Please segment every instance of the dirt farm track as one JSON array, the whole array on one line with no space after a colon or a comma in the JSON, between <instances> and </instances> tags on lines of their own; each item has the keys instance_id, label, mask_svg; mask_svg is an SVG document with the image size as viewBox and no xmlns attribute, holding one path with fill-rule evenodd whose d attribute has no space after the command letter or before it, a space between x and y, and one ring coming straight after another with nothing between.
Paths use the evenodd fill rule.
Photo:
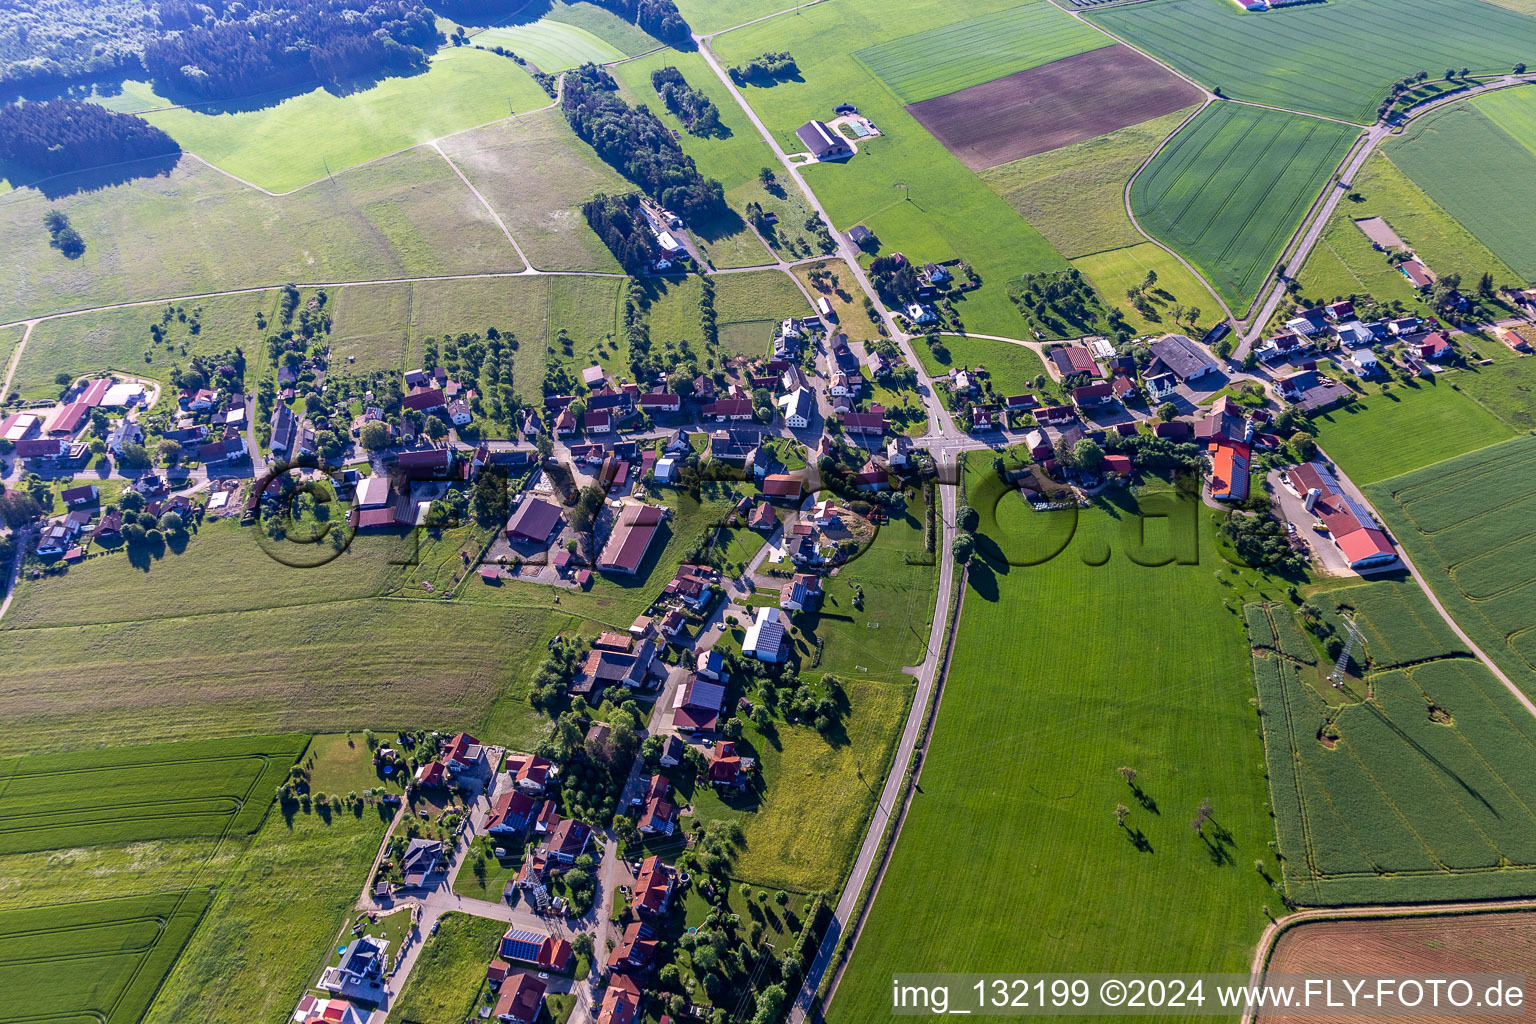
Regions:
<instances>
[{"instance_id":1,"label":"dirt farm track","mask_svg":"<svg viewBox=\"0 0 1536 1024\"><path fill-rule=\"evenodd\" d=\"M1267 973L1410 975L1439 978L1454 973L1524 973L1528 978L1536 977L1536 911L1497 911L1366 920L1315 921L1295 925L1280 935L1267 967ZM1394 1015L1389 1019L1380 1016L1330 1017L1332 1022L1430 1021L1447 1019L1442 1017L1409 1017ZM1255 1024L1299 1024L1316 1018L1267 1014L1258 1017ZM1507 1022L1519 1018L1490 1015L1455 1016L1458 1024Z\"/></svg>"},{"instance_id":2,"label":"dirt farm track","mask_svg":"<svg viewBox=\"0 0 1536 1024\"><path fill-rule=\"evenodd\" d=\"M1115 44L909 106L908 110L958 158L975 171L1089 139L1190 106L1201 101L1201 91L1137 52Z\"/></svg>"}]
</instances>

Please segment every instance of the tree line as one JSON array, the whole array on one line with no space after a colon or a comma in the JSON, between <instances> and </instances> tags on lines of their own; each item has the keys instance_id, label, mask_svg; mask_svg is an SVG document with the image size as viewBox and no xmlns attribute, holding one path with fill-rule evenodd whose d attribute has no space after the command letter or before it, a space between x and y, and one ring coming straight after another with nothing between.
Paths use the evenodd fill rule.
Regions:
<instances>
[{"instance_id":1,"label":"tree line","mask_svg":"<svg viewBox=\"0 0 1536 1024\"><path fill-rule=\"evenodd\" d=\"M616 94L617 85L606 71L591 63L566 74L561 107L576 134L605 160L642 188L654 201L689 218L710 216L725 210L722 184L699 173L693 159L685 154L669 129L643 106L634 109Z\"/></svg>"},{"instance_id":2,"label":"tree line","mask_svg":"<svg viewBox=\"0 0 1536 1024\"><path fill-rule=\"evenodd\" d=\"M639 201L638 195L615 196L599 193L583 204L583 212L590 226L614 255L625 272L637 277L649 270L652 254L656 247L656 238L637 209Z\"/></svg>"},{"instance_id":3,"label":"tree line","mask_svg":"<svg viewBox=\"0 0 1536 1024\"><path fill-rule=\"evenodd\" d=\"M179 146L168 134L138 116L110 111L95 104L66 99L0 107L0 160L20 165L32 171L54 174L148 158L180 154Z\"/></svg>"},{"instance_id":4,"label":"tree line","mask_svg":"<svg viewBox=\"0 0 1536 1024\"><path fill-rule=\"evenodd\" d=\"M146 73L163 89L184 90L206 99L227 99L317 83L333 84L364 76L412 73L425 69L428 56L440 42L433 11L415 0L273 0L251 8L239 3L192 3L187 0L164 0L157 7L161 31L145 41L142 60Z\"/></svg>"}]
</instances>

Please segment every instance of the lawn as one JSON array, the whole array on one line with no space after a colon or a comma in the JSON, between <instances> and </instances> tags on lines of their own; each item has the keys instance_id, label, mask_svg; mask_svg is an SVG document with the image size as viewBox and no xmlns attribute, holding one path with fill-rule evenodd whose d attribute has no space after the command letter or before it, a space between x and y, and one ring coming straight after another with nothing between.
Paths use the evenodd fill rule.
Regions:
<instances>
[{"instance_id":1,"label":"lawn","mask_svg":"<svg viewBox=\"0 0 1536 1024\"><path fill-rule=\"evenodd\" d=\"M720 325L767 320L780 321L789 317L806 317L812 310L802 291L788 275L778 269L758 272L714 276L716 317Z\"/></svg>"},{"instance_id":2,"label":"lawn","mask_svg":"<svg viewBox=\"0 0 1536 1024\"><path fill-rule=\"evenodd\" d=\"M207 892L189 891L2 912L0 916L0 980L16 993L25 993L26 1015L10 1012L10 1020L42 1019L62 1021L94 1020L108 1024L137 1024L209 904Z\"/></svg>"},{"instance_id":3,"label":"lawn","mask_svg":"<svg viewBox=\"0 0 1536 1024\"><path fill-rule=\"evenodd\" d=\"M1189 259L1240 314L1252 302L1293 231L1358 133L1354 129L1328 121L1224 102L1209 107L1177 134L1132 184L1130 198L1141 226Z\"/></svg>"},{"instance_id":4,"label":"lawn","mask_svg":"<svg viewBox=\"0 0 1536 1024\"><path fill-rule=\"evenodd\" d=\"M1365 294L1384 302L1396 300L1428 316L1429 310L1399 271L1388 263L1385 253L1375 251L1355 220L1381 216L1406 244L1440 274L1458 273L1471 283L1488 270L1498 282L1514 282L1518 277L1467 230L1431 199L1382 153L1373 153L1351 184L1361 201L1341 203L1332 216L1319 243L1308 258L1298 277L1305 298L1326 301L1351 294Z\"/></svg>"},{"instance_id":5,"label":"lawn","mask_svg":"<svg viewBox=\"0 0 1536 1024\"><path fill-rule=\"evenodd\" d=\"M563 23L584 29L630 57L645 53L663 44L633 23L607 9L590 2L567 2L556 0L542 19L547 22Z\"/></svg>"},{"instance_id":6,"label":"lawn","mask_svg":"<svg viewBox=\"0 0 1536 1024\"><path fill-rule=\"evenodd\" d=\"M1536 510L1536 437L1522 436L1367 486L1365 491L1395 538L1413 560L1448 611L1476 643L1527 693L1536 693L1536 588L1536 541L1521 527Z\"/></svg>"},{"instance_id":7,"label":"lawn","mask_svg":"<svg viewBox=\"0 0 1536 1024\"><path fill-rule=\"evenodd\" d=\"M760 761L763 792L724 799L700 785L691 794L695 815L702 820L730 818L740 823L746 839L731 868L732 878L762 887L800 892L837 891L850 869L884 778L913 693L910 681L881 682L849 678L845 684L849 709L839 729L826 738L808 726L774 721L763 731L748 722L738 747Z\"/></svg>"},{"instance_id":8,"label":"lawn","mask_svg":"<svg viewBox=\"0 0 1536 1024\"><path fill-rule=\"evenodd\" d=\"M1263 585L1221 561L1211 545L1177 528L1197 529L1201 518L1195 495L1116 496L1080 513L1036 513L990 483L990 466L968 472L970 502L981 512L981 561L970 570L955 653L917 793L860 940L827 1017L834 1022L871 1020L888 1012L892 972L1038 971L1245 970L1269 909L1280 911L1280 897L1252 867L1275 834L1267 816L1242 624L1232 584ZM1204 799L1213 815L1200 836L1188 824ZM1136 769L1136 792L1117 773L1122 765ZM1124 828L1111 815L1119 803L1130 808ZM1075 652L1064 672L1063 651Z\"/></svg>"},{"instance_id":9,"label":"lawn","mask_svg":"<svg viewBox=\"0 0 1536 1024\"><path fill-rule=\"evenodd\" d=\"M703 34L712 34L755 19L767 17L794 8L796 4L782 0L680 0L677 6L694 31Z\"/></svg>"},{"instance_id":10,"label":"lawn","mask_svg":"<svg viewBox=\"0 0 1536 1024\"><path fill-rule=\"evenodd\" d=\"M623 59L627 55L613 45L592 32L577 26L545 18L534 22L512 26L490 28L473 36L475 44L488 50L498 46L512 51L546 73L554 73L576 67L584 63L603 64Z\"/></svg>"},{"instance_id":11,"label":"lawn","mask_svg":"<svg viewBox=\"0 0 1536 1024\"><path fill-rule=\"evenodd\" d=\"M70 180L79 189L49 196L24 188L0 197L0 264L5 267L8 287L0 292L0 322L110 303L279 284L285 281L339 281L523 270L523 264L487 211L435 152L418 148L358 167L289 196L270 197L186 156L168 176L106 185L85 174ZM87 244L84 255L71 261L52 249L40 219L50 207L64 212Z\"/></svg>"},{"instance_id":12,"label":"lawn","mask_svg":"<svg viewBox=\"0 0 1536 1024\"><path fill-rule=\"evenodd\" d=\"M271 802L273 789L283 780L307 744L307 736L289 736L107 749L74 754L35 754L10 761L4 768L4 788L0 795L0 854L8 855L85 846L250 833L259 827Z\"/></svg>"},{"instance_id":13,"label":"lawn","mask_svg":"<svg viewBox=\"0 0 1536 1024\"><path fill-rule=\"evenodd\" d=\"M1146 241L1126 213L1124 197L1125 184L1155 148L1190 116L1193 107L1088 140L979 171L980 176L1068 259L1130 246Z\"/></svg>"},{"instance_id":14,"label":"lawn","mask_svg":"<svg viewBox=\"0 0 1536 1024\"><path fill-rule=\"evenodd\" d=\"M485 990L487 965L494 957L506 926L504 922L457 913L449 913L440 918L437 932L427 938L406 987L390 1008L387 1021L417 1024L459 1024L470 1017L480 993Z\"/></svg>"},{"instance_id":15,"label":"lawn","mask_svg":"<svg viewBox=\"0 0 1536 1024\"><path fill-rule=\"evenodd\" d=\"M918 262L966 259L987 284L955 304L969 330L1006 335L1019 329L1023 320L1007 296L1006 283L1024 272L1063 269L1066 263L1044 239L922 127L849 53L901 36L959 21L958 15L979 16L1011 6L1001 0L989 0L959 8L933 0L908 0L896 6L876 0L843 0L802 9L799 14L743 28L716 38L712 43L724 65L739 64L772 49L792 52L804 80L744 88L743 94L788 153L803 150L793 132L810 117L829 118L836 103L851 101L882 130L883 136L860 141L858 155L846 162L814 164L803 169L803 176L825 207L836 231L863 223L879 237L883 252L899 251Z\"/></svg>"},{"instance_id":16,"label":"lawn","mask_svg":"<svg viewBox=\"0 0 1536 1024\"><path fill-rule=\"evenodd\" d=\"M1505 73L1536 51L1536 20L1477 0L1371 0L1298 6L1288 10L1254 15L1233 4L1194 0L1161 0L1085 13L1092 20L1206 85L1238 99L1369 123L1392 82L1425 70L1438 77L1445 67L1469 65L1474 73ZM1381 46L1383 39L1404 40L1403 46ZM1335 59L1341 52L1351 55L1347 61Z\"/></svg>"},{"instance_id":17,"label":"lawn","mask_svg":"<svg viewBox=\"0 0 1536 1024\"><path fill-rule=\"evenodd\" d=\"M948 353L948 361L941 361L930 348L919 339L913 342L913 347L930 376L943 376L951 368L972 368L984 365L989 372L993 390L1004 396L1040 390L1035 386L1035 379L1043 374L1049 382L1049 375L1042 359L1034 350L1020 344L981 338L944 335L941 340Z\"/></svg>"},{"instance_id":18,"label":"lawn","mask_svg":"<svg viewBox=\"0 0 1536 1024\"><path fill-rule=\"evenodd\" d=\"M1032 0L1017 7L900 37L854 52L854 57L882 81L905 103L916 103L1112 44L1113 40L1077 20L1046 0Z\"/></svg>"},{"instance_id":19,"label":"lawn","mask_svg":"<svg viewBox=\"0 0 1536 1024\"><path fill-rule=\"evenodd\" d=\"M854 342L875 340L881 336L876 324L870 318L863 306L866 296L841 260L828 260L796 266L792 271L811 296L828 298L837 319L837 329ZM814 272L830 272L831 280L823 279L833 290L825 291L810 277Z\"/></svg>"},{"instance_id":20,"label":"lawn","mask_svg":"<svg viewBox=\"0 0 1536 1024\"><path fill-rule=\"evenodd\" d=\"M617 261L587 224L580 206L596 192L622 194L634 189L573 134L560 111L550 110L500 122L441 141L442 148L494 208L534 266L542 270L580 270L619 272Z\"/></svg>"},{"instance_id":21,"label":"lawn","mask_svg":"<svg viewBox=\"0 0 1536 1024\"><path fill-rule=\"evenodd\" d=\"M1311 418L1312 430L1320 444L1358 486L1382 480L1509 439L1512 429L1454 388L1454 376L1433 381L1418 381L1408 387L1394 386L1386 393L1374 394L1348 406L1323 412Z\"/></svg>"},{"instance_id":22,"label":"lawn","mask_svg":"<svg viewBox=\"0 0 1536 1024\"><path fill-rule=\"evenodd\" d=\"M363 733L322 734L313 738L305 757L312 789L330 794L362 793L380 787L398 791L403 788L403 773L395 773L392 778L386 778L374 764L372 755ZM386 733L377 737L381 745L387 745L392 737Z\"/></svg>"},{"instance_id":23,"label":"lawn","mask_svg":"<svg viewBox=\"0 0 1536 1024\"><path fill-rule=\"evenodd\" d=\"M1129 247L1077 258L1072 261L1110 304L1119 306L1134 330L1156 334L1166 333L1172 330L1186 331L1196 337L1225 318L1218 303L1203 283L1172 255L1154 243L1145 242ZM1154 313L1151 317L1140 312L1124 298L1128 289L1141 286L1150 271L1157 275L1155 287L1147 293ZM1193 329L1189 328L1189 319L1174 323L1173 305L1200 309Z\"/></svg>"},{"instance_id":24,"label":"lawn","mask_svg":"<svg viewBox=\"0 0 1536 1024\"><path fill-rule=\"evenodd\" d=\"M1486 669L1467 655L1410 578L1325 592L1318 602L1348 609L1366 634L1364 678L1350 678L1342 691L1332 687L1317 664L1258 647L1253 659L1286 883L1294 899L1305 905L1378 902L1416 902L1528 895L1536 891L1536 824L1526 795L1535 779L1536 723ZM1277 646L1311 652L1288 605L1249 606L1250 621L1283 640Z\"/></svg>"},{"instance_id":25,"label":"lawn","mask_svg":"<svg viewBox=\"0 0 1536 1024\"><path fill-rule=\"evenodd\" d=\"M331 815L329 823L314 814L296 814L290 822L274 813L236 864L219 878L210 908L145 1018L146 1024L170 1024L194 1019L214 1024L246 1024L252 1020L282 1021L317 974L361 891L388 822L375 807L367 807L359 818L347 813Z\"/></svg>"},{"instance_id":26,"label":"lawn","mask_svg":"<svg viewBox=\"0 0 1536 1024\"><path fill-rule=\"evenodd\" d=\"M1529 147L1535 142L1525 121L1536 116L1536 89L1519 89L1500 96L1501 106L1485 108L1475 103L1455 104L1412 123L1401 137L1389 141L1385 151L1392 161L1426 194L1509 266L1525 283L1536 279L1536 233L1522 219L1501 215L1500 204L1529 202L1536 198L1531 182L1536 176L1536 153ZM1506 130L1505 124L1516 130L1516 135Z\"/></svg>"},{"instance_id":27,"label":"lawn","mask_svg":"<svg viewBox=\"0 0 1536 1024\"><path fill-rule=\"evenodd\" d=\"M276 192L290 191L364 162L471 127L551 104L551 100L526 72L509 59L474 48L450 48L435 55L426 74L388 80L344 97L320 88L259 109L228 112L174 106L162 99L142 116L170 134L186 150L247 181Z\"/></svg>"}]
</instances>

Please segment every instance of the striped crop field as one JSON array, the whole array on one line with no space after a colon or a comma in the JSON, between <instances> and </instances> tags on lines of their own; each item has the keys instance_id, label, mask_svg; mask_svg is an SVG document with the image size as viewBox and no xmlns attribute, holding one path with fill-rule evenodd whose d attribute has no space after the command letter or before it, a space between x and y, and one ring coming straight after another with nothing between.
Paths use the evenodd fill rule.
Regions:
<instances>
[{"instance_id":1,"label":"striped crop field","mask_svg":"<svg viewBox=\"0 0 1536 1024\"><path fill-rule=\"evenodd\" d=\"M1509 217L1512 206L1528 210L1536 198L1536 88L1522 88L1492 94L1433 113L1411 124L1403 135L1388 142L1386 154L1424 192L1526 281L1536 280L1536 229L1527 217Z\"/></svg>"},{"instance_id":2,"label":"striped crop field","mask_svg":"<svg viewBox=\"0 0 1536 1024\"><path fill-rule=\"evenodd\" d=\"M0 767L0 855L105 844L254 832L270 807L274 788L283 781L308 742L304 735L114 748L67 754L40 754L11 759Z\"/></svg>"},{"instance_id":3,"label":"striped crop field","mask_svg":"<svg viewBox=\"0 0 1536 1024\"><path fill-rule=\"evenodd\" d=\"M1348 610L1366 638L1353 660L1366 666L1337 689L1326 678L1333 666L1320 656L1285 604L1249 605L1246 610L1285 882L1293 900L1311 905L1525 896L1536 892L1536 803L1530 796L1536 775L1536 723L1498 681L1460 644L1411 579L1335 590L1312 599L1338 629L1338 610Z\"/></svg>"},{"instance_id":4,"label":"striped crop field","mask_svg":"<svg viewBox=\"0 0 1536 1024\"><path fill-rule=\"evenodd\" d=\"M1293 231L1358 133L1350 126L1309 117L1231 103L1215 103L1180 131L1133 183L1130 196L1134 212L1144 228L1195 264L1223 297L1241 313L1254 298Z\"/></svg>"},{"instance_id":5,"label":"striped crop field","mask_svg":"<svg viewBox=\"0 0 1536 1024\"><path fill-rule=\"evenodd\" d=\"M1449 612L1479 647L1528 693L1536 693L1536 535L1529 526L1536 513L1536 437L1526 435L1364 487L1365 491L1398 541L1413 560Z\"/></svg>"},{"instance_id":6,"label":"striped crop field","mask_svg":"<svg viewBox=\"0 0 1536 1024\"><path fill-rule=\"evenodd\" d=\"M1114 40L1076 20L1046 0L1033 0L1016 8L901 37L853 53L855 58L890 87L905 104L920 102L1112 44Z\"/></svg>"},{"instance_id":7,"label":"striped crop field","mask_svg":"<svg viewBox=\"0 0 1536 1024\"><path fill-rule=\"evenodd\" d=\"M1473 74L1507 74L1516 62L1536 63L1536 19L1481 0L1351 0L1306 4L1260 13L1247 13L1229 0L1155 0L1085 12L1092 20L1207 86L1233 98L1368 123L1393 82L1423 71L1438 79L1446 68L1468 67Z\"/></svg>"}]
</instances>

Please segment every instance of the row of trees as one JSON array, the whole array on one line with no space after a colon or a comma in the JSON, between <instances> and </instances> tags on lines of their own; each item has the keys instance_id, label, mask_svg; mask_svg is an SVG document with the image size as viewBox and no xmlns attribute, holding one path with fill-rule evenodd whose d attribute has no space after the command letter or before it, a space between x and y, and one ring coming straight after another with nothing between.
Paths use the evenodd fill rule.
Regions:
<instances>
[{"instance_id":1,"label":"row of trees","mask_svg":"<svg viewBox=\"0 0 1536 1024\"><path fill-rule=\"evenodd\" d=\"M186 91L206 99L229 99L316 83L342 83L360 77L411 73L425 69L428 55L436 49L440 39L433 11L416 0L274 0L259 4L164 0L157 6L162 31L146 41L142 57L145 72L162 88Z\"/></svg>"},{"instance_id":2,"label":"row of trees","mask_svg":"<svg viewBox=\"0 0 1536 1024\"><path fill-rule=\"evenodd\" d=\"M583 204L582 208L588 224L614 255L625 271L632 276L639 276L648 269L656 244L655 236L638 210L638 195L610 196L604 193L599 193Z\"/></svg>"},{"instance_id":3,"label":"row of trees","mask_svg":"<svg viewBox=\"0 0 1536 1024\"><path fill-rule=\"evenodd\" d=\"M597 5L609 10L628 21L632 22L651 35L674 46L691 42L691 28L681 14L673 0L590 0Z\"/></svg>"},{"instance_id":4,"label":"row of trees","mask_svg":"<svg viewBox=\"0 0 1536 1024\"><path fill-rule=\"evenodd\" d=\"M722 184L699 173L693 159L685 154L670 130L644 107L632 108L616 94L616 84L610 75L597 65L587 64L566 75L561 108L578 136L591 145L598 154L664 207L681 212L685 218L706 218L724 211L725 203Z\"/></svg>"},{"instance_id":5,"label":"row of trees","mask_svg":"<svg viewBox=\"0 0 1536 1024\"><path fill-rule=\"evenodd\" d=\"M45 174L60 174L87 168L157 157L174 157L180 153L179 145L168 135L139 116L111 111L98 105L70 99L57 99L38 103L0 106L0 162L19 164L29 170Z\"/></svg>"}]
</instances>

